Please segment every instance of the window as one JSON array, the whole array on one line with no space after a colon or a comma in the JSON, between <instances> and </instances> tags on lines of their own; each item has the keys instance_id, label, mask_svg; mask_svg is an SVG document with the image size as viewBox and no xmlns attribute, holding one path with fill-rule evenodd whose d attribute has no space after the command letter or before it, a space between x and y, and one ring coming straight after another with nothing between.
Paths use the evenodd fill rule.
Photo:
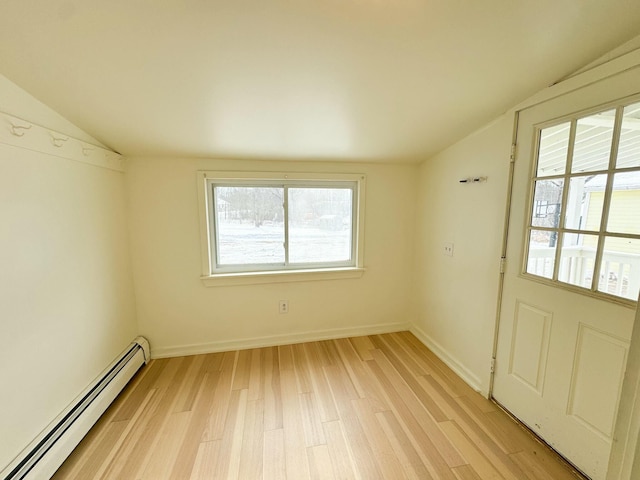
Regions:
<instances>
[{"instance_id":1,"label":"window","mask_svg":"<svg viewBox=\"0 0 640 480\"><path fill-rule=\"evenodd\" d=\"M528 227L528 240L525 251L525 273L606 296L637 300L640 289L640 103L617 105L604 110L570 118L539 128L535 166L531 183L532 197Z\"/></svg>"},{"instance_id":2,"label":"window","mask_svg":"<svg viewBox=\"0 0 640 480\"><path fill-rule=\"evenodd\" d=\"M275 278L288 280L301 279L300 273L317 277L322 274L346 276L362 270L362 236L364 212L364 175L328 175L220 172L199 172L200 197L203 205L201 219L203 243L203 280L245 278L244 283L271 281Z\"/></svg>"}]
</instances>

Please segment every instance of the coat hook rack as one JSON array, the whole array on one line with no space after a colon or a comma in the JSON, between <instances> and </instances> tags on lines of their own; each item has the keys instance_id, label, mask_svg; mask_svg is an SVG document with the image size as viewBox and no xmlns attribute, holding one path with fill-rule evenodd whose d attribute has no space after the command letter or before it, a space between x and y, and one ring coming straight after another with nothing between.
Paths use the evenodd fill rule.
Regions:
<instances>
[{"instance_id":1,"label":"coat hook rack","mask_svg":"<svg viewBox=\"0 0 640 480\"><path fill-rule=\"evenodd\" d=\"M88 141L75 138L67 133L61 132L33 121L15 116L3 111L0 106L0 143L19 148L56 156L98 167L123 172L125 168L124 159L116 152Z\"/></svg>"},{"instance_id":2,"label":"coat hook rack","mask_svg":"<svg viewBox=\"0 0 640 480\"><path fill-rule=\"evenodd\" d=\"M28 130L32 128L32 124L26 125L19 125L12 123L11 124L11 134L15 136L20 137L24 136L25 132L25 131L22 130Z\"/></svg>"}]
</instances>

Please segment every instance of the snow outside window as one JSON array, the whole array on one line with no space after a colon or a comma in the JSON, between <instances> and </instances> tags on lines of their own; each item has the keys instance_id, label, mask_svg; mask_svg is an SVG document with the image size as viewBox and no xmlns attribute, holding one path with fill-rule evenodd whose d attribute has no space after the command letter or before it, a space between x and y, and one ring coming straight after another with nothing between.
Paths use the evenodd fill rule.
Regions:
<instances>
[{"instance_id":1,"label":"snow outside window","mask_svg":"<svg viewBox=\"0 0 640 480\"><path fill-rule=\"evenodd\" d=\"M362 230L364 175L318 175L211 172L200 172L201 198L205 203L203 224L207 246L205 254L204 276L279 273L283 272L349 269L362 267Z\"/></svg>"}]
</instances>

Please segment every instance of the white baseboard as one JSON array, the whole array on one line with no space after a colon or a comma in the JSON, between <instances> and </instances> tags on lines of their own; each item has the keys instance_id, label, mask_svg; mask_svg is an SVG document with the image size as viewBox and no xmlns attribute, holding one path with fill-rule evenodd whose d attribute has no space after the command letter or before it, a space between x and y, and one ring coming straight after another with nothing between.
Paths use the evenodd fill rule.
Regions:
<instances>
[{"instance_id":1,"label":"white baseboard","mask_svg":"<svg viewBox=\"0 0 640 480\"><path fill-rule=\"evenodd\" d=\"M461 378L472 388L487 398L487 393L482 390L480 378L467 368L453 356L443 347L434 340L416 325L412 324L409 329L417 338Z\"/></svg>"},{"instance_id":2,"label":"white baseboard","mask_svg":"<svg viewBox=\"0 0 640 480\"><path fill-rule=\"evenodd\" d=\"M389 323L364 326L340 328L299 333L257 337L187 345L154 348L152 341L151 358L165 358L217 352L274 346L357 336L374 335L409 330L409 323Z\"/></svg>"}]
</instances>

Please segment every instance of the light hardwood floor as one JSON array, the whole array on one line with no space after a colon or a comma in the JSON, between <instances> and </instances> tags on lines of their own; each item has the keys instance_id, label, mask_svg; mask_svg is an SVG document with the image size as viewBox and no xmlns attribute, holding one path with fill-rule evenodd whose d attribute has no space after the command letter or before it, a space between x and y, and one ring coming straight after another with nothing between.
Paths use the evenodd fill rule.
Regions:
<instances>
[{"instance_id":1,"label":"light hardwood floor","mask_svg":"<svg viewBox=\"0 0 640 480\"><path fill-rule=\"evenodd\" d=\"M292 479L432 479L455 480L499 479L520 480L581 479L556 455L532 437L491 402L478 395L409 332L155 360L141 370L55 475L54 480L73 479Z\"/></svg>"}]
</instances>

